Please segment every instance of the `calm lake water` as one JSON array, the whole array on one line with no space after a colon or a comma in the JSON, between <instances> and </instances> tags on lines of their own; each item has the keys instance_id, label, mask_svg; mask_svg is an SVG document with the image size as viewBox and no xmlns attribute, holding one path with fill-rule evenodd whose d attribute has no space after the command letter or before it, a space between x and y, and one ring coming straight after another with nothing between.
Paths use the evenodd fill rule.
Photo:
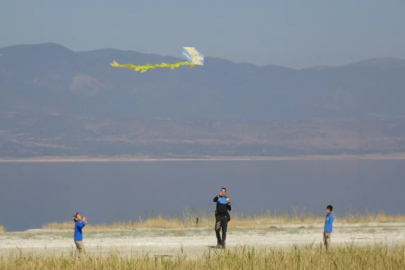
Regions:
<instances>
[{"instance_id":1,"label":"calm lake water","mask_svg":"<svg viewBox=\"0 0 405 270\"><path fill-rule=\"evenodd\" d=\"M210 161L166 162L50 163L0 163L0 224L5 225L8 231L38 228L44 223L70 221L74 212L79 211L89 218L91 223L111 223L117 221L139 220L140 215L144 218L153 212L167 216L173 213L181 213L185 208L211 211L215 206L212 200L222 186L226 187L233 206L233 211L247 213L264 212L268 209L289 212L296 208L300 211L305 208L312 213L323 215L326 204L333 204L337 215L360 212L376 212L383 210L389 214L405 213L405 160L355 161Z\"/></svg>"}]
</instances>

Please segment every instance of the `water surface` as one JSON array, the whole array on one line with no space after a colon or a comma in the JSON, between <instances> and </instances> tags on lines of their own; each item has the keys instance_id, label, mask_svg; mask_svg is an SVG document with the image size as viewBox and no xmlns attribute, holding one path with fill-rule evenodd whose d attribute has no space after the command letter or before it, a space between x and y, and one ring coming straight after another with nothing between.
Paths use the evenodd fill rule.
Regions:
<instances>
[{"instance_id":1,"label":"water surface","mask_svg":"<svg viewBox=\"0 0 405 270\"><path fill-rule=\"evenodd\" d=\"M383 210L389 214L404 213L405 197L405 160L368 160L350 161L195 161L163 162L112 162L52 163L0 163L0 224L5 225L8 230L22 230L39 227L47 222L59 222L71 220L74 212L80 211L94 223L137 220L154 212L169 215L173 213L181 213L184 208L194 209L213 210L215 206L212 200L222 186L226 187L233 206L233 211L249 213L266 211L268 209L289 212L295 207L300 211L305 208L312 213L323 215L326 204L334 204L336 215L363 211L376 212Z\"/></svg>"}]
</instances>

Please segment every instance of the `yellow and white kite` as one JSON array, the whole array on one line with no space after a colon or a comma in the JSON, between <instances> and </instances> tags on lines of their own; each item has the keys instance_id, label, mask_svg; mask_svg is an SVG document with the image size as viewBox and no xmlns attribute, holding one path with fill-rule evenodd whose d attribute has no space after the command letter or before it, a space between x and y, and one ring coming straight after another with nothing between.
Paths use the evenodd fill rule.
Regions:
<instances>
[{"instance_id":1,"label":"yellow and white kite","mask_svg":"<svg viewBox=\"0 0 405 270\"><path fill-rule=\"evenodd\" d=\"M109 64L113 67L122 67L131 69L137 72L143 73L147 71L148 69L163 68L170 68L172 69L177 68L181 66L188 66L192 67L195 65L204 65L204 55L202 54L193 47L183 47L183 51L182 55L187 61L180 62L174 63L149 64L144 65L122 64L120 64L115 61Z\"/></svg>"}]
</instances>

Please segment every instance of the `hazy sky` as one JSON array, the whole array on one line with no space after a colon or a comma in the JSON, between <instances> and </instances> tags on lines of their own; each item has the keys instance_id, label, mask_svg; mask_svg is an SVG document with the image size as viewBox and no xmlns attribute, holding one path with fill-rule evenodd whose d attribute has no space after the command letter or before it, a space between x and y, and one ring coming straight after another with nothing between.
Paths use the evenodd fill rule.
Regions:
<instances>
[{"instance_id":1,"label":"hazy sky","mask_svg":"<svg viewBox=\"0 0 405 270\"><path fill-rule=\"evenodd\" d=\"M2 0L0 7L0 47L18 44L51 42L55 42L74 50L90 50L102 48L114 48L166 55L180 56L182 46L195 46L207 56L219 57L238 62L251 62L259 65L272 64L294 67L304 67L316 65L339 65L369 58L387 56L405 58L405 0L253 0L249 1L235 0L206 0L202 1L180 0L147 0L143 1L129 0L72 0L66 1L44 0Z\"/></svg>"}]
</instances>

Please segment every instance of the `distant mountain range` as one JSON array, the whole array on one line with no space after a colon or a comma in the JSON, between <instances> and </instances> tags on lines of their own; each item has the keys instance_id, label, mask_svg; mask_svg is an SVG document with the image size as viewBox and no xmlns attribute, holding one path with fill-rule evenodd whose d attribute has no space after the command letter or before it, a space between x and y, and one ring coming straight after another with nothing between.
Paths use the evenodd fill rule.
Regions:
<instances>
[{"instance_id":1,"label":"distant mountain range","mask_svg":"<svg viewBox=\"0 0 405 270\"><path fill-rule=\"evenodd\" d=\"M206 57L204 67L150 70L142 74L127 69L110 67L109 62L141 64L180 61L176 58L110 49L105 49L86 52L74 52L57 44L48 43L36 45L20 45L0 48L0 157L20 157L54 155L78 155L101 156L124 155L180 156L201 155L294 155L298 154L395 152L405 150L405 60L389 58L371 59L340 67L316 67L297 70L278 66L257 66L245 63L235 63L221 59Z\"/></svg>"}]
</instances>

